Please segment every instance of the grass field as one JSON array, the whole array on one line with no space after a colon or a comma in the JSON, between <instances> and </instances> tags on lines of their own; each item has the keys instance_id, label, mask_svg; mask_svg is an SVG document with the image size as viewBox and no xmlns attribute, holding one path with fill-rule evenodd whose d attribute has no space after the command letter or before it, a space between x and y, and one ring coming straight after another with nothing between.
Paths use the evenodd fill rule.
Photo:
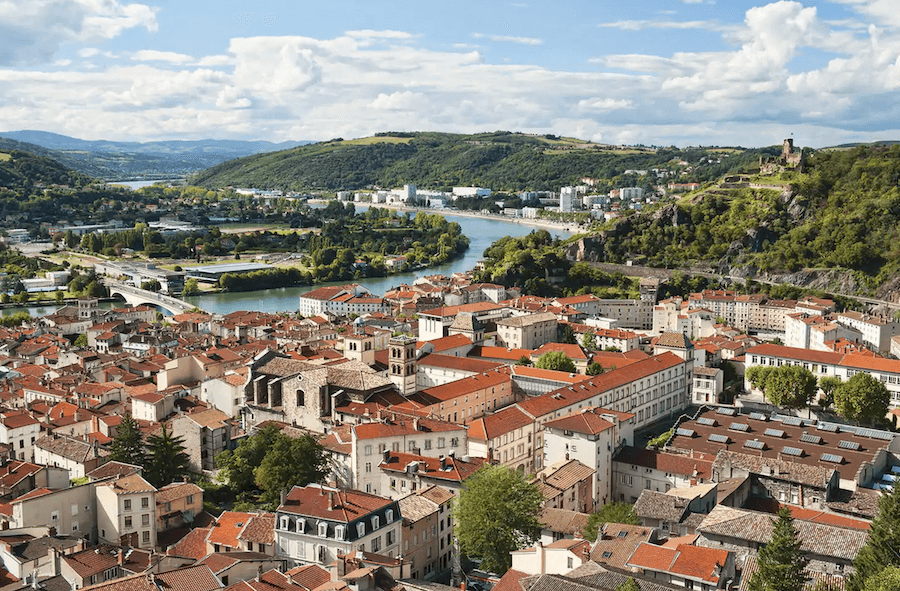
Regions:
<instances>
[{"instance_id":1,"label":"grass field","mask_svg":"<svg viewBox=\"0 0 900 591\"><path fill-rule=\"evenodd\" d=\"M8 161L12 159L12 157L9 153L0 152L0 161Z\"/></svg>"}]
</instances>

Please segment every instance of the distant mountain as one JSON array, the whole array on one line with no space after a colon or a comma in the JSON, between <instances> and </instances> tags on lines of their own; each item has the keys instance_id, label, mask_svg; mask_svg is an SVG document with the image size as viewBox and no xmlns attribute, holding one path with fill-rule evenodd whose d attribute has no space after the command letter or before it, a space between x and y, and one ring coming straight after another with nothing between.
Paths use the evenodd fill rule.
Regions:
<instances>
[{"instance_id":1,"label":"distant mountain","mask_svg":"<svg viewBox=\"0 0 900 591\"><path fill-rule=\"evenodd\" d=\"M353 140L336 139L272 153L253 155L220 164L191 178L191 183L211 187L236 186L296 190L354 190L369 186L396 187L410 182L422 188L442 188L474 185L492 188L496 191L549 190L558 191L561 186L579 184L582 178L602 179L608 189L621 184L637 182L643 171L653 169L671 170L674 178L695 181L715 179L744 163L758 160L760 151L736 149L620 147L549 135L537 135L500 131L467 135L433 132L388 132Z\"/></svg>"},{"instance_id":2,"label":"distant mountain","mask_svg":"<svg viewBox=\"0 0 900 591\"><path fill-rule=\"evenodd\" d=\"M29 130L0 132L0 146L4 138L19 142L25 142L53 152L45 153L34 149L30 151L55 158L69 167L94 177L110 180L167 178L188 175L226 161L254 154L275 151L310 143L305 141L275 143L266 141L216 140L124 142L102 140L84 140L49 132Z\"/></svg>"}]
</instances>

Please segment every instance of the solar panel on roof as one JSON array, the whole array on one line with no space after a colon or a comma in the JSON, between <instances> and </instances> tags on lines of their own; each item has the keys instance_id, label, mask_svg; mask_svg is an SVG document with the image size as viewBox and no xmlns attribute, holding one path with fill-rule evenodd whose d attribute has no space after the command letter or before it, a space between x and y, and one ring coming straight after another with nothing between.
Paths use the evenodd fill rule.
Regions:
<instances>
[{"instance_id":1,"label":"solar panel on roof","mask_svg":"<svg viewBox=\"0 0 900 591\"><path fill-rule=\"evenodd\" d=\"M839 443L839 448L849 450L858 451L861 447L859 443L851 441L841 440Z\"/></svg>"},{"instance_id":2,"label":"solar panel on roof","mask_svg":"<svg viewBox=\"0 0 900 591\"><path fill-rule=\"evenodd\" d=\"M745 432L749 431L749 425L742 423L737 423L735 422L730 424L729 429L734 431Z\"/></svg>"},{"instance_id":3,"label":"solar panel on roof","mask_svg":"<svg viewBox=\"0 0 900 591\"><path fill-rule=\"evenodd\" d=\"M725 435L717 434L711 434L708 439L708 441L727 444L729 441L729 437Z\"/></svg>"},{"instance_id":4,"label":"solar panel on roof","mask_svg":"<svg viewBox=\"0 0 900 591\"><path fill-rule=\"evenodd\" d=\"M678 428L676 431L676 435L678 435L688 437L693 437L695 433L694 431L689 429L683 428Z\"/></svg>"},{"instance_id":5,"label":"solar panel on roof","mask_svg":"<svg viewBox=\"0 0 900 591\"><path fill-rule=\"evenodd\" d=\"M885 440L890 441L893 439L893 435L890 433L873 429L856 428L856 434L863 437L867 437L875 439Z\"/></svg>"},{"instance_id":6,"label":"solar panel on roof","mask_svg":"<svg viewBox=\"0 0 900 591\"><path fill-rule=\"evenodd\" d=\"M754 412L750 413L749 418L756 420L764 421L768 421L768 416L762 413L757 412Z\"/></svg>"},{"instance_id":7,"label":"solar panel on roof","mask_svg":"<svg viewBox=\"0 0 900 591\"><path fill-rule=\"evenodd\" d=\"M813 444L821 444L821 437L815 435L803 433L800 438L800 441Z\"/></svg>"},{"instance_id":8,"label":"solar panel on roof","mask_svg":"<svg viewBox=\"0 0 900 591\"><path fill-rule=\"evenodd\" d=\"M701 417L696 420L697 423L702 425L709 426L716 426L716 423L717 424L715 419L705 417Z\"/></svg>"},{"instance_id":9,"label":"solar panel on roof","mask_svg":"<svg viewBox=\"0 0 900 591\"><path fill-rule=\"evenodd\" d=\"M782 450L783 454L794 456L798 456L799 457L803 455L803 449L789 446L785 446Z\"/></svg>"},{"instance_id":10,"label":"solar panel on roof","mask_svg":"<svg viewBox=\"0 0 900 591\"><path fill-rule=\"evenodd\" d=\"M815 427L819 430L830 432L837 432L838 430L837 425L829 423L818 423Z\"/></svg>"},{"instance_id":11,"label":"solar panel on roof","mask_svg":"<svg viewBox=\"0 0 900 591\"><path fill-rule=\"evenodd\" d=\"M802 420L798 417L788 417L782 420L782 425L793 426L802 426Z\"/></svg>"},{"instance_id":12,"label":"solar panel on roof","mask_svg":"<svg viewBox=\"0 0 900 591\"><path fill-rule=\"evenodd\" d=\"M765 429L764 434L768 436L780 438L784 437L784 432L783 430L775 429Z\"/></svg>"},{"instance_id":13,"label":"solar panel on roof","mask_svg":"<svg viewBox=\"0 0 900 591\"><path fill-rule=\"evenodd\" d=\"M744 447L760 450L764 450L766 446L765 443L757 440L749 440L744 443Z\"/></svg>"},{"instance_id":14,"label":"solar panel on roof","mask_svg":"<svg viewBox=\"0 0 900 591\"><path fill-rule=\"evenodd\" d=\"M733 408L721 407L716 410L717 414L729 416L734 416L736 413L736 409Z\"/></svg>"},{"instance_id":15,"label":"solar panel on roof","mask_svg":"<svg viewBox=\"0 0 900 591\"><path fill-rule=\"evenodd\" d=\"M821 460L823 461L841 464L843 463L843 457L839 455L828 453L822 453Z\"/></svg>"}]
</instances>

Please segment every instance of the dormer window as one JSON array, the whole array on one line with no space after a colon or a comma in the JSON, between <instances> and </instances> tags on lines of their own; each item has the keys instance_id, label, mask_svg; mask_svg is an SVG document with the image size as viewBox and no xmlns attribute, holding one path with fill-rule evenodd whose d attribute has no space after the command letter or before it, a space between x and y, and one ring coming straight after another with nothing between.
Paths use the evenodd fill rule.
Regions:
<instances>
[{"instance_id":1,"label":"dormer window","mask_svg":"<svg viewBox=\"0 0 900 591\"><path fill-rule=\"evenodd\" d=\"M388 509L385 514L386 520L386 524L389 524L393 522L393 511L394 510Z\"/></svg>"},{"instance_id":2,"label":"dormer window","mask_svg":"<svg viewBox=\"0 0 900 591\"><path fill-rule=\"evenodd\" d=\"M378 516L374 516L371 518L372 528L373 530L377 530L379 527L379 522L380 520Z\"/></svg>"},{"instance_id":3,"label":"dormer window","mask_svg":"<svg viewBox=\"0 0 900 591\"><path fill-rule=\"evenodd\" d=\"M319 523L318 526L318 535L321 537L326 537L327 535L327 530L328 528L327 523Z\"/></svg>"},{"instance_id":4,"label":"dormer window","mask_svg":"<svg viewBox=\"0 0 900 591\"><path fill-rule=\"evenodd\" d=\"M335 539L339 540L343 540L344 538L345 530L344 526L336 526L335 529Z\"/></svg>"},{"instance_id":5,"label":"dormer window","mask_svg":"<svg viewBox=\"0 0 900 591\"><path fill-rule=\"evenodd\" d=\"M303 533L305 529L305 519L301 518L297 518L296 521L296 531L299 533Z\"/></svg>"},{"instance_id":6,"label":"dormer window","mask_svg":"<svg viewBox=\"0 0 900 591\"><path fill-rule=\"evenodd\" d=\"M361 522L357 524L357 529L358 537L363 537L365 534L365 524Z\"/></svg>"},{"instance_id":7,"label":"dormer window","mask_svg":"<svg viewBox=\"0 0 900 591\"><path fill-rule=\"evenodd\" d=\"M289 518L288 516L281 516L280 520L280 524L279 528L282 530L288 530Z\"/></svg>"}]
</instances>

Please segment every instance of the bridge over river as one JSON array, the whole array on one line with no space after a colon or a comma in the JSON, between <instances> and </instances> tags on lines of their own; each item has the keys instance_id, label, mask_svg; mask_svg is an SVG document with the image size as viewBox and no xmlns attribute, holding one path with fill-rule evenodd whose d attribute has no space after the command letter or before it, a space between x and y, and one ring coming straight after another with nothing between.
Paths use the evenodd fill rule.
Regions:
<instances>
[{"instance_id":1,"label":"bridge over river","mask_svg":"<svg viewBox=\"0 0 900 591\"><path fill-rule=\"evenodd\" d=\"M119 295L124 298L127 303L133 306L146 305L150 305L162 308L174 314L179 314L187 312L196 308L196 306L174 297L142 289L107 278L104 278L103 283L109 290L110 296Z\"/></svg>"}]
</instances>

